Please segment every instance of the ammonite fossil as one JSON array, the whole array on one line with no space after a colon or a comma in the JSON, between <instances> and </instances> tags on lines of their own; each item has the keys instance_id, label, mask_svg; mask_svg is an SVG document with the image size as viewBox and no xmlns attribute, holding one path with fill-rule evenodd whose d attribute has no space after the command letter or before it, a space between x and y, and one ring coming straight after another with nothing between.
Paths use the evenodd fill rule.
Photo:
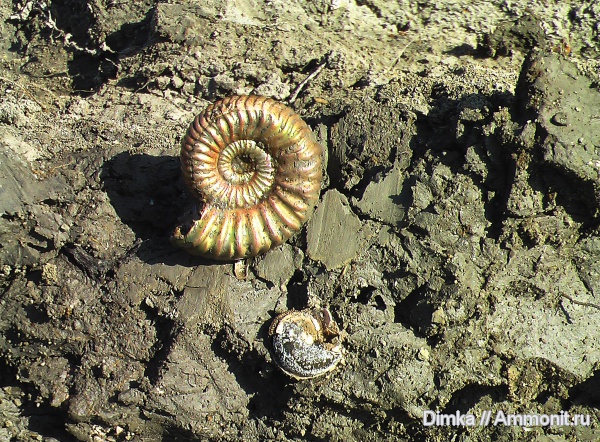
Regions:
<instances>
[{"instance_id":1,"label":"ammonite fossil","mask_svg":"<svg viewBox=\"0 0 600 442\"><path fill-rule=\"evenodd\" d=\"M271 352L274 360L280 369L288 375L296 379L307 379L317 377L330 372L343 360L343 348L340 343L339 329L327 308L315 308L297 311L291 310L276 317L270 327L269 332L272 348Z\"/></svg>"},{"instance_id":2,"label":"ammonite fossil","mask_svg":"<svg viewBox=\"0 0 600 442\"><path fill-rule=\"evenodd\" d=\"M181 166L184 180L201 204L173 233L171 241L191 253L219 259L240 259L258 255L282 243L298 231L311 214L319 197L322 177L322 149L307 124L287 106L266 97L254 96L232 96L214 103L194 119L182 141L181 154Z\"/></svg>"}]
</instances>

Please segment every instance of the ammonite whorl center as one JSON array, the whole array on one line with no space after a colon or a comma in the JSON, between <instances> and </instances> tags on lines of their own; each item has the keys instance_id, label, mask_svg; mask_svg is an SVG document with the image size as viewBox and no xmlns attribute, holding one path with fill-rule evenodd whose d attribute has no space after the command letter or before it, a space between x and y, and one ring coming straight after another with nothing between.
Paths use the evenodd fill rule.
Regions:
<instances>
[{"instance_id":1,"label":"ammonite whorl center","mask_svg":"<svg viewBox=\"0 0 600 442\"><path fill-rule=\"evenodd\" d=\"M200 212L174 230L172 242L194 254L205 255L218 259L239 259L263 253L286 240L300 229L312 212L319 197L322 177L321 148L307 124L288 107L269 98L257 96L232 96L224 99L210 106L194 119L182 141L181 156L182 173L186 183L202 204Z\"/></svg>"},{"instance_id":2,"label":"ammonite whorl center","mask_svg":"<svg viewBox=\"0 0 600 442\"><path fill-rule=\"evenodd\" d=\"M200 186L205 185L201 188L206 197L206 201L210 200L216 204L222 204L225 208L234 205L238 207L249 207L259 202L271 189L275 180L275 165L272 156L264 150L264 146L252 140L239 140L227 145L221 152L217 161L217 170L222 180L219 186L214 186L214 181L204 180L200 182Z\"/></svg>"}]
</instances>

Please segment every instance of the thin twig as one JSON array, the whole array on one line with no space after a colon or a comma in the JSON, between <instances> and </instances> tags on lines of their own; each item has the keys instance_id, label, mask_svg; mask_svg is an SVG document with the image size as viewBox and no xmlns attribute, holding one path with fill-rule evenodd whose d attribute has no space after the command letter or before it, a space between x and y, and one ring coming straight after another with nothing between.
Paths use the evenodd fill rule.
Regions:
<instances>
[{"instance_id":1,"label":"thin twig","mask_svg":"<svg viewBox=\"0 0 600 442\"><path fill-rule=\"evenodd\" d=\"M599 305L592 303L584 302L576 300L569 295L565 294L561 294L561 296L567 299L573 303L579 305L587 307L591 307L600 310L600 305Z\"/></svg>"},{"instance_id":2,"label":"thin twig","mask_svg":"<svg viewBox=\"0 0 600 442\"><path fill-rule=\"evenodd\" d=\"M401 58L406 50L411 44L417 40L417 37L415 36L401 49L398 55L394 61L391 65L386 71L386 74L392 71L399 62Z\"/></svg>"},{"instance_id":3,"label":"thin twig","mask_svg":"<svg viewBox=\"0 0 600 442\"><path fill-rule=\"evenodd\" d=\"M292 104L295 100L304 87L317 76L326 65L328 60L325 60L315 68L294 90L287 100L287 104Z\"/></svg>"}]
</instances>

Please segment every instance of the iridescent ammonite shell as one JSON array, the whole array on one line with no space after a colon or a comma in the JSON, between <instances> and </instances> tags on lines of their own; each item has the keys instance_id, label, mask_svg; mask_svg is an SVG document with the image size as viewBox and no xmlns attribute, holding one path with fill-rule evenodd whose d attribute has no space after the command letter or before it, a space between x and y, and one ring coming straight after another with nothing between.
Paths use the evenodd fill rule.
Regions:
<instances>
[{"instance_id":1,"label":"iridescent ammonite shell","mask_svg":"<svg viewBox=\"0 0 600 442\"><path fill-rule=\"evenodd\" d=\"M296 379L307 379L321 376L334 370L343 359L343 348L340 342L339 329L327 308L316 308L297 311L292 309L276 317L269 328L269 335L272 347L271 351L274 361L283 372Z\"/></svg>"},{"instance_id":2,"label":"iridescent ammonite shell","mask_svg":"<svg viewBox=\"0 0 600 442\"><path fill-rule=\"evenodd\" d=\"M282 243L298 231L311 214L320 194L322 175L322 149L307 124L287 106L268 98L259 96L232 96L216 102L195 118L182 141L181 164L184 181L201 203L200 207L174 231L171 241L195 255L203 255L217 259L240 259L258 255Z\"/></svg>"}]
</instances>

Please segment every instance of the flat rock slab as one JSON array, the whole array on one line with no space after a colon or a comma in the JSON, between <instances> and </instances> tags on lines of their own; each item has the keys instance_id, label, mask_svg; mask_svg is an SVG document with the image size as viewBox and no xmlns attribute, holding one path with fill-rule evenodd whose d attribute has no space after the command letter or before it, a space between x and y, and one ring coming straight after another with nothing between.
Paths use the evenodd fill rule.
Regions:
<instances>
[{"instance_id":1,"label":"flat rock slab","mask_svg":"<svg viewBox=\"0 0 600 442\"><path fill-rule=\"evenodd\" d=\"M364 213L373 218L390 225L396 226L404 218L408 202L405 194L402 194L404 179L402 172L399 168L394 167L381 181L369 183L361 199L357 201L355 205Z\"/></svg>"},{"instance_id":2,"label":"flat rock slab","mask_svg":"<svg viewBox=\"0 0 600 442\"><path fill-rule=\"evenodd\" d=\"M301 266L303 258L303 253L299 250L294 250L290 244L284 244L283 245L271 251L256 263L255 268L258 276L279 286L287 283L293 275L296 270Z\"/></svg>"},{"instance_id":3,"label":"flat rock slab","mask_svg":"<svg viewBox=\"0 0 600 442\"><path fill-rule=\"evenodd\" d=\"M353 259L356 255L362 243L360 232L361 223L357 215L353 213L349 206L347 198L336 190L330 190L324 195L322 203L318 207L307 227L308 255L311 259L320 261L329 269L339 268Z\"/></svg>"},{"instance_id":4,"label":"flat rock slab","mask_svg":"<svg viewBox=\"0 0 600 442\"><path fill-rule=\"evenodd\" d=\"M46 178L43 185L39 185L40 179L31 171L34 167L25 160L27 153L16 149L20 146L26 144L6 135L0 142L0 215L16 213L22 210L25 204L30 204L45 199L56 198L58 194L65 191L65 186L55 177Z\"/></svg>"}]
</instances>

